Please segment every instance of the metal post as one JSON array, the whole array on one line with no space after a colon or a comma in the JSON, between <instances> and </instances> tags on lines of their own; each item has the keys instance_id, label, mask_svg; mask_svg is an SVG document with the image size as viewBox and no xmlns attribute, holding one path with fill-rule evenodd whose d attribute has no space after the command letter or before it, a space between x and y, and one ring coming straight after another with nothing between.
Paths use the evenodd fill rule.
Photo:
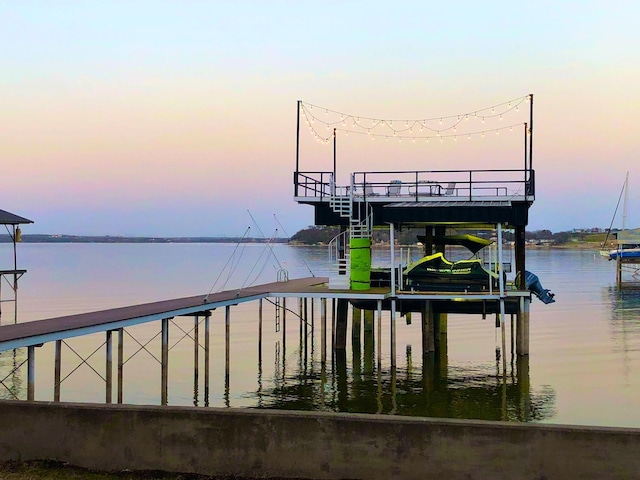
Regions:
<instances>
[{"instance_id":1,"label":"metal post","mask_svg":"<svg viewBox=\"0 0 640 480\"><path fill-rule=\"evenodd\" d=\"M14 324L17 323L18 309L18 276L16 271L17 269L17 262L16 231L16 227L17 226L13 225L13 247L14 269L13 279L14 307Z\"/></svg>"},{"instance_id":2,"label":"metal post","mask_svg":"<svg viewBox=\"0 0 640 480\"><path fill-rule=\"evenodd\" d=\"M231 306L227 305L225 308L225 376L228 380L230 369L230 314Z\"/></svg>"},{"instance_id":3,"label":"metal post","mask_svg":"<svg viewBox=\"0 0 640 480\"><path fill-rule=\"evenodd\" d=\"M304 317L306 316L306 312L304 310L303 302L303 298L301 297L299 298L298 299L298 307L299 327L299 331L300 343L302 343L303 327Z\"/></svg>"},{"instance_id":4,"label":"metal post","mask_svg":"<svg viewBox=\"0 0 640 480\"><path fill-rule=\"evenodd\" d=\"M33 401L35 398L35 346L27 346L27 356L28 354L27 362L28 378L27 399L29 401Z\"/></svg>"},{"instance_id":5,"label":"metal post","mask_svg":"<svg viewBox=\"0 0 640 480\"><path fill-rule=\"evenodd\" d=\"M61 378L61 358L62 340L56 340L55 345L55 354L54 380L54 402L60 402L60 394L61 390L60 386Z\"/></svg>"},{"instance_id":6,"label":"metal post","mask_svg":"<svg viewBox=\"0 0 640 480\"><path fill-rule=\"evenodd\" d=\"M326 362L326 356L327 326L327 317L326 313L327 303L327 298L322 298L320 302L321 327L321 361L322 363Z\"/></svg>"},{"instance_id":7,"label":"metal post","mask_svg":"<svg viewBox=\"0 0 640 480\"><path fill-rule=\"evenodd\" d=\"M506 337L505 314L505 295L504 274L503 276L504 268L503 263L502 224L498 222L497 227L497 260L499 268L498 270L499 276L500 307L501 327L501 338L503 369L503 374L506 375L506 370L507 366L506 359Z\"/></svg>"},{"instance_id":8,"label":"metal post","mask_svg":"<svg viewBox=\"0 0 640 480\"><path fill-rule=\"evenodd\" d=\"M304 297L304 327L305 345L306 348L306 338L308 335L308 317L309 319L308 310L308 298Z\"/></svg>"},{"instance_id":9,"label":"metal post","mask_svg":"<svg viewBox=\"0 0 640 480\"><path fill-rule=\"evenodd\" d=\"M336 297L332 298L331 322L332 328L331 341L332 357L335 350L336 322L336 308L337 310L336 301Z\"/></svg>"},{"instance_id":10,"label":"metal post","mask_svg":"<svg viewBox=\"0 0 640 480\"><path fill-rule=\"evenodd\" d=\"M199 317L197 314L194 318L194 406L197 406L198 402L199 371Z\"/></svg>"},{"instance_id":11,"label":"metal post","mask_svg":"<svg viewBox=\"0 0 640 480\"><path fill-rule=\"evenodd\" d=\"M533 143L533 94L530 94L530 108L529 131L529 170L533 171L532 159Z\"/></svg>"},{"instance_id":12,"label":"metal post","mask_svg":"<svg viewBox=\"0 0 640 480\"><path fill-rule=\"evenodd\" d=\"M377 315L378 319L377 340L377 360L378 370L380 373L381 365L381 355L382 357L381 349L382 341L381 343L382 329L382 300L377 300Z\"/></svg>"},{"instance_id":13,"label":"metal post","mask_svg":"<svg viewBox=\"0 0 640 480\"><path fill-rule=\"evenodd\" d=\"M112 341L112 331L109 329L106 333L106 349L106 363L105 386L106 386L105 393L105 403L110 404L112 403L112 376L113 370L112 366L113 362Z\"/></svg>"},{"instance_id":14,"label":"metal post","mask_svg":"<svg viewBox=\"0 0 640 480\"><path fill-rule=\"evenodd\" d=\"M168 353L169 331L169 318L165 318L161 320L161 405L167 405L168 401Z\"/></svg>"},{"instance_id":15,"label":"metal post","mask_svg":"<svg viewBox=\"0 0 640 480\"><path fill-rule=\"evenodd\" d=\"M396 311L396 302L395 298L391 298L391 327L390 325L391 332L391 363L392 367L396 367L396 317L395 319Z\"/></svg>"},{"instance_id":16,"label":"metal post","mask_svg":"<svg viewBox=\"0 0 640 480\"><path fill-rule=\"evenodd\" d=\"M262 360L262 347L263 325L263 299L261 298L259 299L258 314L258 360L261 364Z\"/></svg>"},{"instance_id":17,"label":"metal post","mask_svg":"<svg viewBox=\"0 0 640 480\"><path fill-rule=\"evenodd\" d=\"M283 348L285 347L286 343L286 297L282 297L282 336Z\"/></svg>"},{"instance_id":18,"label":"metal post","mask_svg":"<svg viewBox=\"0 0 640 480\"><path fill-rule=\"evenodd\" d=\"M230 310L231 308L228 304L225 308L225 391L224 395L225 401L225 405L229 408L230 388L230 322Z\"/></svg>"},{"instance_id":19,"label":"metal post","mask_svg":"<svg viewBox=\"0 0 640 480\"><path fill-rule=\"evenodd\" d=\"M210 343L209 334L210 326L209 322L210 318L210 312L207 312L205 318L205 351L204 366L205 370L204 389L204 405L209 407L209 394L210 352L209 341Z\"/></svg>"},{"instance_id":20,"label":"metal post","mask_svg":"<svg viewBox=\"0 0 640 480\"><path fill-rule=\"evenodd\" d=\"M395 298L396 292L395 259L395 239L394 224L390 222L389 226L390 230L390 242L391 246L390 247L391 277L391 296Z\"/></svg>"},{"instance_id":21,"label":"metal post","mask_svg":"<svg viewBox=\"0 0 640 480\"><path fill-rule=\"evenodd\" d=\"M334 128L333 131L333 171L334 189L337 184L336 172L337 172L336 148L336 128ZM334 194L335 196L335 192L331 192Z\"/></svg>"},{"instance_id":22,"label":"metal post","mask_svg":"<svg viewBox=\"0 0 640 480\"><path fill-rule=\"evenodd\" d=\"M123 375L124 353L123 349L124 335L124 329L120 328L118 331L118 344L117 377L117 403L122 405L123 401Z\"/></svg>"},{"instance_id":23,"label":"metal post","mask_svg":"<svg viewBox=\"0 0 640 480\"><path fill-rule=\"evenodd\" d=\"M294 183L294 196L298 197L298 183L299 161L299 151L300 129L300 118L301 102L299 99L297 102L297 116L296 139L296 165Z\"/></svg>"}]
</instances>

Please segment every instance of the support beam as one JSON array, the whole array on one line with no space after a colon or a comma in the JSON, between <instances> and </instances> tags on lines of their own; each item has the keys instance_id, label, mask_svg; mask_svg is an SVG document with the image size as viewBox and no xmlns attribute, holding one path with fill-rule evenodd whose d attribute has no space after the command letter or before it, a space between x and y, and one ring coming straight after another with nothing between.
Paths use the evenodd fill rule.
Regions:
<instances>
[{"instance_id":1,"label":"support beam","mask_svg":"<svg viewBox=\"0 0 640 480\"><path fill-rule=\"evenodd\" d=\"M117 365L117 403L122 405L123 401L123 378L124 352L123 348L124 336L124 329L121 327L118 331L118 342Z\"/></svg>"},{"instance_id":2,"label":"support beam","mask_svg":"<svg viewBox=\"0 0 640 480\"><path fill-rule=\"evenodd\" d=\"M356 343L356 342L360 343L361 338L362 324L362 309L354 307L352 309L352 344Z\"/></svg>"},{"instance_id":3,"label":"support beam","mask_svg":"<svg viewBox=\"0 0 640 480\"><path fill-rule=\"evenodd\" d=\"M519 281L517 287L519 290L525 290L525 273L526 268L525 251L526 240L525 233L525 225L517 225L515 228L515 239L514 243L515 255L515 267L516 275Z\"/></svg>"},{"instance_id":4,"label":"support beam","mask_svg":"<svg viewBox=\"0 0 640 480\"><path fill-rule=\"evenodd\" d=\"M287 311L286 306L286 297L283 297L281 302L282 306L282 326L281 324L282 332L282 337L283 349L286 348L286 315Z\"/></svg>"},{"instance_id":5,"label":"support beam","mask_svg":"<svg viewBox=\"0 0 640 480\"><path fill-rule=\"evenodd\" d=\"M169 331L169 318L161 319L161 405L167 405L168 401L168 353Z\"/></svg>"},{"instance_id":6,"label":"support beam","mask_svg":"<svg viewBox=\"0 0 640 480\"><path fill-rule=\"evenodd\" d=\"M205 321L205 325L204 354L204 367L205 371L204 373L205 377L204 382L204 405L209 407L209 388L210 366L210 320L211 312L206 312Z\"/></svg>"},{"instance_id":7,"label":"support beam","mask_svg":"<svg viewBox=\"0 0 640 480\"><path fill-rule=\"evenodd\" d=\"M228 380L230 369L230 316L231 306L225 306L225 376Z\"/></svg>"},{"instance_id":8,"label":"support beam","mask_svg":"<svg viewBox=\"0 0 640 480\"><path fill-rule=\"evenodd\" d=\"M105 404L112 404L112 387L113 365L112 335L112 331L108 330L106 333L105 348L106 352L105 373Z\"/></svg>"},{"instance_id":9,"label":"support beam","mask_svg":"<svg viewBox=\"0 0 640 480\"><path fill-rule=\"evenodd\" d=\"M263 328L263 299L261 298L259 299L258 314L258 360L261 364L262 360L262 350Z\"/></svg>"},{"instance_id":10,"label":"support beam","mask_svg":"<svg viewBox=\"0 0 640 480\"><path fill-rule=\"evenodd\" d=\"M323 297L320 301L321 330L321 363L326 363L327 345L327 299Z\"/></svg>"},{"instance_id":11,"label":"support beam","mask_svg":"<svg viewBox=\"0 0 640 480\"><path fill-rule=\"evenodd\" d=\"M377 339L377 361L378 371L380 374L381 368L381 362L382 352L381 353L382 344L382 300L377 300L377 316L378 320Z\"/></svg>"},{"instance_id":12,"label":"support beam","mask_svg":"<svg viewBox=\"0 0 640 480\"><path fill-rule=\"evenodd\" d=\"M422 319L422 347L423 359L426 354L433 353L435 350L435 328L434 315L431 302L425 301L423 304L421 313Z\"/></svg>"},{"instance_id":13,"label":"support beam","mask_svg":"<svg viewBox=\"0 0 640 480\"><path fill-rule=\"evenodd\" d=\"M27 371L27 380L28 384L27 391L27 401L35 401L35 346L27 346Z\"/></svg>"},{"instance_id":14,"label":"support beam","mask_svg":"<svg viewBox=\"0 0 640 480\"><path fill-rule=\"evenodd\" d=\"M516 333L516 351L517 355L529 355L529 332L530 310L530 298L520 297L520 306L516 322L517 322Z\"/></svg>"},{"instance_id":15,"label":"support beam","mask_svg":"<svg viewBox=\"0 0 640 480\"><path fill-rule=\"evenodd\" d=\"M348 300L340 298L341 299L337 299L337 315L336 322L335 345L335 350L344 350L346 347L346 342L348 317Z\"/></svg>"},{"instance_id":16,"label":"support beam","mask_svg":"<svg viewBox=\"0 0 640 480\"><path fill-rule=\"evenodd\" d=\"M199 378L199 317L197 314L194 318L194 381L194 406L198 406L198 402Z\"/></svg>"},{"instance_id":17,"label":"support beam","mask_svg":"<svg viewBox=\"0 0 640 480\"><path fill-rule=\"evenodd\" d=\"M394 367L396 366L396 299L392 297L391 302L391 316L390 323L391 323L390 327L391 333L390 338L391 362L391 366Z\"/></svg>"},{"instance_id":18,"label":"support beam","mask_svg":"<svg viewBox=\"0 0 640 480\"><path fill-rule=\"evenodd\" d=\"M364 373L368 375L373 374L373 364L375 343L374 340L374 312L371 310L364 310L364 317Z\"/></svg>"},{"instance_id":19,"label":"support beam","mask_svg":"<svg viewBox=\"0 0 640 480\"><path fill-rule=\"evenodd\" d=\"M54 366L54 402L60 402L61 384L61 360L62 340L55 340Z\"/></svg>"}]
</instances>

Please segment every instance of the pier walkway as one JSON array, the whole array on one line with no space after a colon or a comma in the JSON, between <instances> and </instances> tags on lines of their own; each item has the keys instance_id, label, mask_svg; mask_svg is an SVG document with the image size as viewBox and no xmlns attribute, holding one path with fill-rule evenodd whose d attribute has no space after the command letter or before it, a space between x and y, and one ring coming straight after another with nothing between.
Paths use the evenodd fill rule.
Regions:
<instances>
[{"instance_id":1,"label":"pier walkway","mask_svg":"<svg viewBox=\"0 0 640 480\"><path fill-rule=\"evenodd\" d=\"M0 326L0 351L23 347L33 346L57 340L99 332L128 327L142 323L164 319L171 317L197 315L218 308L268 297L276 297L308 295L312 289L328 282L326 277L310 277L306 278L270 283L257 286L214 293L129 306L9 325Z\"/></svg>"}]
</instances>

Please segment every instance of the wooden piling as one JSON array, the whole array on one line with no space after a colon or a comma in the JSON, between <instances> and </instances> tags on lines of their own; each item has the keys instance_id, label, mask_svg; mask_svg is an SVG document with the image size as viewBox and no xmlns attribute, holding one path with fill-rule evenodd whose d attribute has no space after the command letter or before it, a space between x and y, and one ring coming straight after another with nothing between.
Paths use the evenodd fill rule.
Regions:
<instances>
[{"instance_id":1,"label":"wooden piling","mask_svg":"<svg viewBox=\"0 0 640 480\"><path fill-rule=\"evenodd\" d=\"M374 312L371 310L364 310L364 374L371 374L373 371L374 349L375 348L374 335Z\"/></svg>"},{"instance_id":2,"label":"wooden piling","mask_svg":"<svg viewBox=\"0 0 640 480\"><path fill-rule=\"evenodd\" d=\"M516 351L517 355L529 355L529 330L530 298L520 297L520 307L517 316L516 339Z\"/></svg>"},{"instance_id":3,"label":"wooden piling","mask_svg":"<svg viewBox=\"0 0 640 480\"><path fill-rule=\"evenodd\" d=\"M362 309L354 307L352 309L352 343L360 343L362 327Z\"/></svg>"},{"instance_id":4,"label":"wooden piling","mask_svg":"<svg viewBox=\"0 0 640 480\"><path fill-rule=\"evenodd\" d=\"M422 337L422 349L423 355L434 352L435 350L435 334L434 315L431 302L425 301L423 304L421 313Z\"/></svg>"},{"instance_id":5,"label":"wooden piling","mask_svg":"<svg viewBox=\"0 0 640 480\"><path fill-rule=\"evenodd\" d=\"M348 306L349 304L347 299L337 299L336 329L335 336L335 350L344 350L346 347L347 325L348 321Z\"/></svg>"}]
</instances>

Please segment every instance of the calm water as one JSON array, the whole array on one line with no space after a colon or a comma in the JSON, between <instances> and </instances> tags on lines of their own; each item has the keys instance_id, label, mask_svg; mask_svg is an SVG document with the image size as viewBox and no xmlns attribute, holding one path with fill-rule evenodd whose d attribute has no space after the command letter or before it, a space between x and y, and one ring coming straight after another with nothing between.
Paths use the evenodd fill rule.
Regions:
<instances>
[{"instance_id":1,"label":"calm water","mask_svg":"<svg viewBox=\"0 0 640 480\"><path fill-rule=\"evenodd\" d=\"M363 344L349 344L345 354L321 361L319 303L314 304L315 329L308 328L306 337L300 335L300 322L292 313L287 316L286 333L276 331L275 306L265 302L262 350L258 348L258 303L242 304L231 309L230 375L225 374L224 309L213 312L211 323L211 370L208 397L204 391L204 350L199 349L199 378L194 382L193 318L174 319L170 336L169 404L304 409L573 424L640 427L640 283L615 288L615 266L590 250L531 250L527 252L527 265L556 296L555 304L547 305L532 299L529 361L512 358L507 324L507 352L501 352L501 335L493 317L449 315L447 348L436 358L422 362L419 315L411 322L398 316L396 368L391 368L388 312L383 319L381 357L372 337L363 335ZM29 270L20 281L18 321L22 322L125 305L198 294L274 281L280 268L288 270L290 278L327 275L325 248L273 245L273 254L264 245L190 244L20 244L19 267ZM160 322L129 328L125 337L124 403L160 404ZM104 402L104 333L66 340L63 351L61 400L65 401ZM0 353L0 398L26 398L26 364L12 372L27 357L24 350ZM53 400L53 343L36 350L36 400ZM13 323L12 304L3 303L2 323ZM10 266L10 246L0 245L1 266ZM388 251L374 251L374 264L385 265ZM297 299L288 299L287 306L298 313ZM502 354L507 357L507 375L502 375ZM7 298L7 287L3 285L3 299Z\"/></svg>"}]
</instances>

